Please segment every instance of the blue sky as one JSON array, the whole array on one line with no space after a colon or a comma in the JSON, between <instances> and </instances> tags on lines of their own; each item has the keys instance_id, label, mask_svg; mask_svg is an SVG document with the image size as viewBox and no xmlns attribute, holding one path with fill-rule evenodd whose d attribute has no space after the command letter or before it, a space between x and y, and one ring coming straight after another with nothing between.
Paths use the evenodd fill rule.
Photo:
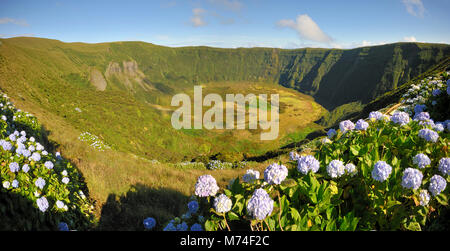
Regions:
<instances>
[{"instance_id":1,"label":"blue sky","mask_svg":"<svg viewBox=\"0 0 450 251\"><path fill-rule=\"evenodd\" d=\"M74 1L64 0L0 0L0 37L29 36L50 38L68 42L83 42L92 43L116 41L143 41L166 46L196 46L201 45L232 48L239 47L267 47L290 48L316 47L331 48L350 48L403 41L412 41L436 43L450 43L450 0L444 0L307 0L277 0L149 0L145 1L129 0L80 0Z\"/></svg>"}]
</instances>

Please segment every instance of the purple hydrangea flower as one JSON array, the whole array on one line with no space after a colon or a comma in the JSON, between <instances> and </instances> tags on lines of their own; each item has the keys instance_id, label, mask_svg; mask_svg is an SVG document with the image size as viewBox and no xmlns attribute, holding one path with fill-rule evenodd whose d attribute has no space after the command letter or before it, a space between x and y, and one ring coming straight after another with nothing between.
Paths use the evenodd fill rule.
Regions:
<instances>
[{"instance_id":1,"label":"purple hydrangea flower","mask_svg":"<svg viewBox=\"0 0 450 251\"><path fill-rule=\"evenodd\" d=\"M12 185L13 188L17 188L19 186L19 182L17 180L13 180L11 185Z\"/></svg>"},{"instance_id":2,"label":"purple hydrangea flower","mask_svg":"<svg viewBox=\"0 0 450 251\"><path fill-rule=\"evenodd\" d=\"M198 178L196 185L195 183L195 194L200 197L204 197L213 196L216 194L219 189L219 188L215 179L210 175L203 175Z\"/></svg>"},{"instance_id":3,"label":"purple hydrangea flower","mask_svg":"<svg viewBox=\"0 0 450 251\"><path fill-rule=\"evenodd\" d=\"M342 161L338 160L332 160L327 167L327 172L331 178L338 178L345 174L345 167Z\"/></svg>"},{"instance_id":4,"label":"purple hydrangea flower","mask_svg":"<svg viewBox=\"0 0 450 251\"><path fill-rule=\"evenodd\" d=\"M310 171L314 173L315 173L319 170L320 164L320 163L314 156L310 155L306 156L301 156L298 160L297 162L298 164L297 168L299 172L305 175Z\"/></svg>"},{"instance_id":5,"label":"purple hydrangea flower","mask_svg":"<svg viewBox=\"0 0 450 251\"><path fill-rule=\"evenodd\" d=\"M9 142L4 140L3 139L0 143L2 147L5 151L10 151L12 148L12 144Z\"/></svg>"},{"instance_id":6,"label":"purple hydrangea flower","mask_svg":"<svg viewBox=\"0 0 450 251\"><path fill-rule=\"evenodd\" d=\"M356 167L353 163L349 163L345 165L345 171L352 176L354 176L357 172Z\"/></svg>"},{"instance_id":7,"label":"purple hydrangea flower","mask_svg":"<svg viewBox=\"0 0 450 251\"><path fill-rule=\"evenodd\" d=\"M230 198L229 198L224 194L220 194L219 196L214 199L214 207L217 213L225 213L231 210L232 204L232 202Z\"/></svg>"},{"instance_id":8,"label":"purple hydrangea flower","mask_svg":"<svg viewBox=\"0 0 450 251\"><path fill-rule=\"evenodd\" d=\"M286 178L288 174L288 170L286 166L275 163L273 163L266 168L264 172L264 180L270 184L281 184L282 181Z\"/></svg>"},{"instance_id":9,"label":"purple hydrangea flower","mask_svg":"<svg viewBox=\"0 0 450 251\"><path fill-rule=\"evenodd\" d=\"M450 173L450 158L446 157L443 157L445 158L440 159L438 167L439 171L444 175L449 175Z\"/></svg>"},{"instance_id":10,"label":"purple hydrangea flower","mask_svg":"<svg viewBox=\"0 0 450 251\"><path fill-rule=\"evenodd\" d=\"M435 96L437 96L441 94L443 92L439 89L435 89L432 91L432 95Z\"/></svg>"},{"instance_id":11,"label":"purple hydrangea flower","mask_svg":"<svg viewBox=\"0 0 450 251\"><path fill-rule=\"evenodd\" d=\"M422 182L423 176L423 175L418 169L410 168L406 168L403 173L402 182L403 183L401 183L403 187L409 189L413 189L415 190L419 188Z\"/></svg>"},{"instance_id":12,"label":"purple hydrangea flower","mask_svg":"<svg viewBox=\"0 0 450 251\"><path fill-rule=\"evenodd\" d=\"M437 123L433 125L432 124L432 129L438 132L443 132L445 130L444 125L442 122L439 122Z\"/></svg>"},{"instance_id":13,"label":"purple hydrangea flower","mask_svg":"<svg viewBox=\"0 0 450 251\"><path fill-rule=\"evenodd\" d=\"M433 196L435 196L441 193L446 187L446 181L442 176L435 174L437 175L432 176L431 180L430 178L429 190Z\"/></svg>"},{"instance_id":14,"label":"purple hydrangea flower","mask_svg":"<svg viewBox=\"0 0 450 251\"><path fill-rule=\"evenodd\" d=\"M58 230L61 231L69 231L69 227L68 227L67 223L63 222L60 222L58 225Z\"/></svg>"},{"instance_id":15,"label":"purple hydrangea flower","mask_svg":"<svg viewBox=\"0 0 450 251\"><path fill-rule=\"evenodd\" d=\"M243 181L247 183L252 183L256 180L259 179L260 174L259 171L250 169L248 170L247 170L243 177Z\"/></svg>"},{"instance_id":16,"label":"purple hydrangea flower","mask_svg":"<svg viewBox=\"0 0 450 251\"><path fill-rule=\"evenodd\" d=\"M386 180L388 178L392 171L392 167L384 161L379 161L374 165L374 169L372 171L372 175L373 179L378 180L376 181L382 182Z\"/></svg>"},{"instance_id":17,"label":"purple hydrangea flower","mask_svg":"<svg viewBox=\"0 0 450 251\"><path fill-rule=\"evenodd\" d=\"M329 129L327 132L327 136L330 140L331 139L335 136L337 135L337 133L335 129Z\"/></svg>"},{"instance_id":18,"label":"purple hydrangea flower","mask_svg":"<svg viewBox=\"0 0 450 251\"><path fill-rule=\"evenodd\" d=\"M418 105L415 105L414 109L414 113L417 114L424 111L427 107L425 106L427 105L416 104Z\"/></svg>"},{"instance_id":19,"label":"purple hydrangea flower","mask_svg":"<svg viewBox=\"0 0 450 251\"><path fill-rule=\"evenodd\" d=\"M24 164L22 167L22 171L26 173L30 170L28 169L30 169L28 164Z\"/></svg>"},{"instance_id":20,"label":"purple hydrangea flower","mask_svg":"<svg viewBox=\"0 0 450 251\"><path fill-rule=\"evenodd\" d=\"M430 200L430 196L427 190L421 190L419 196L419 201L421 206L424 206L428 205L428 204Z\"/></svg>"},{"instance_id":21,"label":"purple hydrangea flower","mask_svg":"<svg viewBox=\"0 0 450 251\"><path fill-rule=\"evenodd\" d=\"M355 127L354 123L349 120L344 120L346 121L341 121L339 124L340 131L344 134L345 133L348 131L350 131L354 129Z\"/></svg>"},{"instance_id":22,"label":"purple hydrangea flower","mask_svg":"<svg viewBox=\"0 0 450 251\"><path fill-rule=\"evenodd\" d=\"M62 179L62 183L67 184L69 183L70 179L67 177L63 177Z\"/></svg>"},{"instance_id":23,"label":"purple hydrangea flower","mask_svg":"<svg viewBox=\"0 0 450 251\"><path fill-rule=\"evenodd\" d=\"M299 157L298 153L294 152L290 152L289 154L290 160L295 161L297 161L300 156Z\"/></svg>"},{"instance_id":24,"label":"purple hydrangea flower","mask_svg":"<svg viewBox=\"0 0 450 251\"><path fill-rule=\"evenodd\" d=\"M10 171L14 173L19 171L20 169L20 167L18 163L17 162L13 162L9 164Z\"/></svg>"},{"instance_id":25,"label":"purple hydrangea flower","mask_svg":"<svg viewBox=\"0 0 450 251\"><path fill-rule=\"evenodd\" d=\"M31 158L33 161L37 162L40 161L41 157L39 153L35 152L31 155L30 159Z\"/></svg>"},{"instance_id":26,"label":"purple hydrangea flower","mask_svg":"<svg viewBox=\"0 0 450 251\"><path fill-rule=\"evenodd\" d=\"M415 117L414 115L414 120L417 121L426 121L430 120L430 116L428 112L419 112L421 113L416 113Z\"/></svg>"},{"instance_id":27,"label":"purple hydrangea flower","mask_svg":"<svg viewBox=\"0 0 450 251\"><path fill-rule=\"evenodd\" d=\"M177 225L176 228L177 231L186 231L188 230L188 226L186 222L182 222L182 223Z\"/></svg>"},{"instance_id":28,"label":"purple hydrangea flower","mask_svg":"<svg viewBox=\"0 0 450 251\"><path fill-rule=\"evenodd\" d=\"M401 126L408 124L410 122L410 118L408 114L404 112L396 112L391 116L391 120L396 124L399 124Z\"/></svg>"},{"instance_id":29,"label":"purple hydrangea flower","mask_svg":"<svg viewBox=\"0 0 450 251\"><path fill-rule=\"evenodd\" d=\"M369 120L373 121L380 120L383 118L383 114L381 112L377 111L374 111L370 112L369 116Z\"/></svg>"},{"instance_id":30,"label":"purple hydrangea flower","mask_svg":"<svg viewBox=\"0 0 450 251\"><path fill-rule=\"evenodd\" d=\"M274 202L270 197L267 192L263 189L260 188L255 190L247 205L247 211L250 215L259 220L263 220L272 213L273 209Z\"/></svg>"},{"instance_id":31,"label":"purple hydrangea flower","mask_svg":"<svg viewBox=\"0 0 450 251\"><path fill-rule=\"evenodd\" d=\"M42 190L44 187L46 183L45 180L39 177L35 182L35 185Z\"/></svg>"},{"instance_id":32,"label":"purple hydrangea flower","mask_svg":"<svg viewBox=\"0 0 450 251\"><path fill-rule=\"evenodd\" d=\"M432 163L428 156L422 153L419 153L413 157L413 163L419 167L420 168L424 168Z\"/></svg>"},{"instance_id":33,"label":"purple hydrangea flower","mask_svg":"<svg viewBox=\"0 0 450 251\"><path fill-rule=\"evenodd\" d=\"M439 137L439 134L436 132L432 130L428 129L421 129L418 134L419 137L425 139L427 141L431 142L436 143Z\"/></svg>"},{"instance_id":34,"label":"purple hydrangea flower","mask_svg":"<svg viewBox=\"0 0 450 251\"><path fill-rule=\"evenodd\" d=\"M363 119L359 119L356 123L355 128L357 130L366 130L369 126L369 124L365 121Z\"/></svg>"},{"instance_id":35,"label":"purple hydrangea flower","mask_svg":"<svg viewBox=\"0 0 450 251\"><path fill-rule=\"evenodd\" d=\"M48 209L49 205L49 204L46 198L44 197L40 197L42 198L38 198L36 202L37 204L39 209L43 212L44 212Z\"/></svg>"}]
</instances>

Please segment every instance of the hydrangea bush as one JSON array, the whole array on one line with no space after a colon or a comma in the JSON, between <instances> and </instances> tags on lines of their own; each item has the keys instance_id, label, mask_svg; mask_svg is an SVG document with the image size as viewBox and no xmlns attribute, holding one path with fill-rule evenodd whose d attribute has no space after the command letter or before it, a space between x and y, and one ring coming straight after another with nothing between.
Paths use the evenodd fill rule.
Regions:
<instances>
[{"instance_id":1,"label":"hydrangea bush","mask_svg":"<svg viewBox=\"0 0 450 251\"><path fill-rule=\"evenodd\" d=\"M1 217L0 224L0 229L9 230L49 230L88 229L93 221L93 207L84 193L86 187L78 170L74 167L58 153L47 151L43 145L37 141L44 139L42 129L36 118L32 115L15 108L6 95L1 95L0 101L0 215L9 215L9 217Z\"/></svg>"},{"instance_id":2,"label":"hydrangea bush","mask_svg":"<svg viewBox=\"0 0 450 251\"><path fill-rule=\"evenodd\" d=\"M425 230L431 218L438 216L448 208L449 183L449 126L448 105L442 110L442 104L448 104L448 74L435 78L428 79L418 86L413 86L404 96L403 106L390 115L375 111L371 112L367 120L359 120L355 124L348 120L340 122L339 130L331 129L327 132L326 142L317 145L310 155L304 155L293 152L289 153L290 161L285 163L271 163L264 172L264 177L260 177L259 172L248 170L241 183L239 177L233 180L228 187L222 189L215 187L216 182L201 182L214 188L212 193L198 193L196 188L197 199L201 201L199 211L206 219L203 225L205 230L369 230ZM224 205L226 200L226 206L217 207L219 201ZM433 118L440 119L441 123L434 122ZM422 89L429 84L427 90ZM199 181L206 179L202 176Z\"/></svg>"}]
</instances>

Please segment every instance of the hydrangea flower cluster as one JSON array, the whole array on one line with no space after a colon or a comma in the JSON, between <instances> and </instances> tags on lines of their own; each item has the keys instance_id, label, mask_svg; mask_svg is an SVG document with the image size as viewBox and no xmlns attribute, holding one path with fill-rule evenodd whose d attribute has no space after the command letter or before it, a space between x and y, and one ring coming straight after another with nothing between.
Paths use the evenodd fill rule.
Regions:
<instances>
[{"instance_id":1,"label":"hydrangea flower cluster","mask_svg":"<svg viewBox=\"0 0 450 251\"><path fill-rule=\"evenodd\" d=\"M297 152L290 152L289 155L291 161L297 161L300 156Z\"/></svg>"},{"instance_id":2,"label":"hydrangea flower cluster","mask_svg":"<svg viewBox=\"0 0 450 251\"><path fill-rule=\"evenodd\" d=\"M356 123L355 128L356 130L363 131L367 130L367 129L369 126L369 124L365 121L363 119L359 119Z\"/></svg>"},{"instance_id":3,"label":"hydrangea flower cluster","mask_svg":"<svg viewBox=\"0 0 450 251\"><path fill-rule=\"evenodd\" d=\"M392 167L384 161L379 161L375 163L374 168L372 171L372 178L380 182L383 182L388 178L392 171Z\"/></svg>"},{"instance_id":4,"label":"hydrangea flower cluster","mask_svg":"<svg viewBox=\"0 0 450 251\"><path fill-rule=\"evenodd\" d=\"M398 111L393 114L390 119L396 124L398 124L402 126L408 124L410 122L410 118L408 114L404 112L400 112Z\"/></svg>"},{"instance_id":5,"label":"hydrangea flower cluster","mask_svg":"<svg viewBox=\"0 0 450 251\"><path fill-rule=\"evenodd\" d=\"M416 113L415 117L414 115L414 120L417 121L426 121L430 120L430 116L428 112L419 112L421 113Z\"/></svg>"},{"instance_id":6,"label":"hydrangea flower cluster","mask_svg":"<svg viewBox=\"0 0 450 251\"><path fill-rule=\"evenodd\" d=\"M247 170L243 177L244 182L249 183L254 183L254 181L258 180L260 175L259 171L250 169L248 170Z\"/></svg>"},{"instance_id":7,"label":"hydrangea flower cluster","mask_svg":"<svg viewBox=\"0 0 450 251\"><path fill-rule=\"evenodd\" d=\"M147 230L153 229L156 225L156 220L154 218L150 217L149 217L145 219L144 218L143 224L145 229L149 229Z\"/></svg>"},{"instance_id":8,"label":"hydrangea flower cluster","mask_svg":"<svg viewBox=\"0 0 450 251\"><path fill-rule=\"evenodd\" d=\"M338 160L332 160L327 167L327 172L331 178L338 178L345 174L345 167L342 161Z\"/></svg>"},{"instance_id":9,"label":"hydrangea flower cluster","mask_svg":"<svg viewBox=\"0 0 450 251\"><path fill-rule=\"evenodd\" d=\"M414 190L418 189L421 185L423 177L423 175L418 169L410 168L406 168L403 173L402 182L403 183L401 183L404 188L410 189L414 189Z\"/></svg>"},{"instance_id":10,"label":"hydrangea flower cluster","mask_svg":"<svg viewBox=\"0 0 450 251\"><path fill-rule=\"evenodd\" d=\"M274 202L270 197L267 192L263 189L260 188L255 190L252 196L247 205L247 211L249 215L259 220L263 220L272 213L273 209Z\"/></svg>"},{"instance_id":11,"label":"hydrangea flower cluster","mask_svg":"<svg viewBox=\"0 0 450 251\"><path fill-rule=\"evenodd\" d=\"M189 213L193 214L197 212L199 208L199 205L197 201L195 200L193 200L189 202L187 206L188 206Z\"/></svg>"},{"instance_id":12,"label":"hydrangea flower cluster","mask_svg":"<svg viewBox=\"0 0 450 251\"><path fill-rule=\"evenodd\" d=\"M419 167L420 168L424 168L432 163L428 156L422 153L419 153L413 157L413 163Z\"/></svg>"},{"instance_id":13,"label":"hydrangea flower cluster","mask_svg":"<svg viewBox=\"0 0 450 251\"><path fill-rule=\"evenodd\" d=\"M299 172L305 175L310 171L313 173L315 173L319 170L320 166L320 162L313 156L311 155L307 155L309 156L302 156L298 159L297 164L297 168Z\"/></svg>"},{"instance_id":14,"label":"hydrangea flower cluster","mask_svg":"<svg viewBox=\"0 0 450 251\"><path fill-rule=\"evenodd\" d=\"M331 139L335 136L337 135L337 133L335 129L329 129L327 132L327 136L330 140Z\"/></svg>"},{"instance_id":15,"label":"hydrangea flower cluster","mask_svg":"<svg viewBox=\"0 0 450 251\"><path fill-rule=\"evenodd\" d=\"M217 213L225 213L231 210L232 204L232 202L230 198L228 198L225 194L221 194L215 198L214 201L214 207Z\"/></svg>"},{"instance_id":16,"label":"hydrangea flower cluster","mask_svg":"<svg viewBox=\"0 0 450 251\"><path fill-rule=\"evenodd\" d=\"M352 176L354 176L357 172L356 167L353 163L349 163L345 165L345 169L346 173Z\"/></svg>"},{"instance_id":17,"label":"hydrangea flower cluster","mask_svg":"<svg viewBox=\"0 0 450 251\"><path fill-rule=\"evenodd\" d=\"M421 206L425 206L428 205L428 204L430 200L430 196L427 190L421 190L419 194L419 202Z\"/></svg>"},{"instance_id":18,"label":"hydrangea flower cluster","mask_svg":"<svg viewBox=\"0 0 450 251\"><path fill-rule=\"evenodd\" d=\"M382 120L383 118L383 114L381 112L377 111L373 111L371 112L370 112L369 116L369 120L371 121L375 121Z\"/></svg>"},{"instance_id":19,"label":"hydrangea flower cluster","mask_svg":"<svg viewBox=\"0 0 450 251\"><path fill-rule=\"evenodd\" d=\"M264 172L264 177L265 181L269 184L281 184L282 181L286 178L288 174L288 170L286 166L275 163L273 163L266 168Z\"/></svg>"},{"instance_id":20,"label":"hydrangea flower cluster","mask_svg":"<svg viewBox=\"0 0 450 251\"><path fill-rule=\"evenodd\" d=\"M429 190L433 196L435 196L441 193L446 187L446 181L442 176L435 174L437 175L433 175L431 179L430 178Z\"/></svg>"},{"instance_id":21,"label":"hydrangea flower cluster","mask_svg":"<svg viewBox=\"0 0 450 251\"><path fill-rule=\"evenodd\" d=\"M430 142L436 143L439 138L439 134L436 132L432 130L425 128L426 129L421 129L418 134L419 137L422 138L427 141Z\"/></svg>"},{"instance_id":22,"label":"hydrangea flower cluster","mask_svg":"<svg viewBox=\"0 0 450 251\"><path fill-rule=\"evenodd\" d=\"M196 185L195 183L195 195L199 196L200 197L204 197L213 196L218 192L219 188L215 179L210 175L203 175L198 178Z\"/></svg>"},{"instance_id":23,"label":"hydrangea flower cluster","mask_svg":"<svg viewBox=\"0 0 450 251\"><path fill-rule=\"evenodd\" d=\"M446 157L443 157L445 158L440 159L438 167L439 171L444 175L449 175L450 173L450 158Z\"/></svg>"}]
</instances>

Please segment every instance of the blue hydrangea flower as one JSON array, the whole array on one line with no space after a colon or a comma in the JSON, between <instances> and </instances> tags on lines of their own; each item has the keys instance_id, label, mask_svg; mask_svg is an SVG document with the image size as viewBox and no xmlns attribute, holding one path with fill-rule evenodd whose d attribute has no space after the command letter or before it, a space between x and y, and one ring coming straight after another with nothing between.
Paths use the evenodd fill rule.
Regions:
<instances>
[{"instance_id":1,"label":"blue hydrangea flower","mask_svg":"<svg viewBox=\"0 0 450 251\"><path fill-rule=\"evenodd\" d=\"M410 118L408 114L404 112L395 112L391 117L390 119L396 124L399 124L401 126L408 124L410 122Z\"/></svg>"},{"instance_id":2,"label":"blue hydrangea flower","mask_svg":"<svg viewBox=\"0 0 450 251\"><path fill-rule=\"evenodd\" d=\"M39 177L35 182L35 185L42 190L46 183L44 179Z\"/></svg>"},{"instance_id":3,"label":"blue hydrangea flower","mask_svg":"<svg viewBox=\"0 0 450 251\"><path fill-rule=\"evenodd\" d=\"M374 121L381 120L383 118L383 114L381 112L377 111L373 111L372 112L371 111L369 115L369 119L370 121Z\"/></svg>"},{"instance_id":4,"label":"blue hydrangea flower","mask_svg":"<svg viewBox=\"0 0 450 251\"><path fill-rule=\"evenodd\" d=\"M446 187L446 181L442 176L435 174L437 175L432 176L431 180L430 178L429 190L433 196L435 196L441 193Z\"/></svg>"},{"instance_id":5,"label":"blue hydrangea flower","mask_svg":"<svg viewBox=\"0 0 450 251\"><path fill-rule=\"evenodd\" d=\"M153 229L156 225L156 220L154 218L150 217L149 217L145 219L144 218L143 224L145 229Z\"/></svg>"},{"instance_id":6,"label":"blue hydrangea flower","mask_svg":"<svg viewBox=\"0 0 450 251\"><path fill-rule=\"evenodd\" d=\"M62 201L58 200L57 202L56 200L56 204L57 208L61 209L62 207L63 209L65 205Z\"/></svg>"},{"instance_id":7,"label":"blue hydrangea flower","mask_svg":"<svg viewBox=\"0 0 450 251\"><path fill-rule=\"evenodd\" d=\"M428 204L430 200L430 196L427 190L421 190L419 194L419 202L421 206L425 206L428 205Z\"/></svg>"},{"instance_id":8,"label":"blue hydrangea flower","mask_svg":"<svg viewBox=\"0 0 450 251\"><path fill-rule=\"evenodd\" d=\"M335 129L329 129L327 132L327 136L330 140L331 139L335 136L337 135L337 133Z\"/></svg>"},{"instance_id":9,"label":"blue hydrangea flower","mask_svg":"<svg viewBox=\"0 0 450 251\"><path fill-rule=\"evenodd\" d=\"M188 226L186 222L182 222L182 223L177 225L176 227L177 231L187 231L189 227Z\"/></svg>"},{"instance_id":10,"label":"blue hydrangea flower","mask_svg":"<svg viewBox=\"0 0 450 251\"><path fill-rule=\"evenodd\" d=\"M9 181L4 181L3 184L2 184L5 189L8 189L10 186L11 185Z\"/></svg>"},{"instance_id":11,"label":"blue hydrangea flower","mask_svg":"<svg viewBox=\"0 0 450 251\"><path fill-rule=\"evenodd\" d=\"M298 153L294 152L290 152L289 155L291 161L297 161L300 156L299 157Z\"/></svg>"},{"instance_id":12,"label":"blue hydrangea flower","mask_svg":"<svg viewBox=\"0 0 450 251\"><path fill-rule=\"evenodd\" d=\"M258 180L260 175L259 171L250 169L248 170L247 170L243 177L243 181L247 183L252 183L256 180Z\"/></svg>"},{"instance_id":13,"label":"blue hydrangea flower","mask_svg":"<svg viewBox=\"0 0 450 251\"><path fill-rule=\"evenodd\" d=\"M352 176L354 176L357 172L356 167L353 163L349 163L345 165L345 170L347 173L348 174Z\"/></svg>"},{"instance_id":14,"label":"blue hydrangea flower","mask_svg":"<svg viewBox=\"0 0 450 251\"><path fill-rule=\"evenodd\" d=\"M365 121L363 119L359 119L356 123L355 128L357 130L361 130L359 131L366 130L369 126L369 124Z\"/></svg>"},{"instance_id":15,"label":"blue hydrangea flower","mask_svg":"<svg viewBox=\"0 0 450 251\"><path fill-rule=\"evenodd\" d=\"M350 131L354 129L355 127L354 123L349 120L344 120L346 121L341 121L339 124L340 131L344 134L345 133L348 131Z\"/></svg>"},{"instance_id":16,"label":"blue hydrangea flower","mask_svg":"<svg viewBox=\"0 0 450 251\"><path fill-rule=\"evenodd\" d=\"M203 231L202 225L198 224L200 223L196 223L192 225L190 229L190 231Z\"/></svg>"},{"instance_id":17,"label":"blue hydrangea flower","mask_svg":"<svg viewBox=\"0 0 450 251\"><path fill-rule=\"evenodd\" d=\"M288 174L288 170L286 166L275 163L273 163L266 168L264 172L264 180L270 184L281 184L282 181L286 178Z\"/></svg>"},{"instance_id":18,"label":"blue hydrangea flower","mask_svg":"<svg viewBox=\"0 0 450 251\"><path fill-rule=\"evenodd\" d=\"M60 231L69 231L69 227L68 227L67 223L63 222L60 222L58 225L59 232Z\"/></svg>"},{"instance_id":19,"label":"blue hydrangea flower","mask_svg":"<svg viewBox=\"0 0 450 251\"><path fill-rule=\"evenodd\" d=\"M12 148L12 144L10 142L3 140L0 142L2 147L5 151L10 151Z\"/></svg>"},{"instance_id":20,"label":"blue hydrangea flower","mask_svg":"<svg viewBox=\"0 0 450 251\"><path fill-rule=\"evenodd\" d=\"M10 134L8 138L12 141L14 141L12 142L16 141L16 135L12 134L11 135Z\"/></svg>"},{"instance_id":21,"label":"blue hydrangea flower","mask_svg":"<svg viewBox=\"0 0 450 251\"><path fill-rule=\"evenodd\" d=\"M38 152L34 152L31 156L30 158L34 161L36 162L40 161L41 157L39 153Z\"/></svg>"},{"instance_id":22,"label":"blue hydrangea flower","mask_svg":"<svg viewBox=\"0 0 450 251\"><path fill-rule=\"evenodd\" d=\"M403 183L401 183L403 187L409 189L413 189L415 190L419 188L422 182L423 176L423 175L418 169L410 168L406 168L403 173L402 182Z\"/></svg>"},{"instance_id":23,"label":"blue hydrangea flower","mask_svg":"<svg viewBox=\"0 0 450 251\"><path fill-rule=\"evenodd\" d=\"M439 162L438 168L440 172L444 175L449 175L450 173L450 158L446 157L443 157Z\"/></svg>"},{"instance_id":24,"label":"blue hydrangea flower","mask_svg":"<svg viewBox=\"0 0 450 251\"><path fill-rule=\"evenodd\" d=\"M413 163L419 167L420 168L424 168L432 163L428 156L422 153L419 153L413 157Z\"/></svg>"},{"instance_id":25,"label":"blue hydrangea flower","mask_svg":"<svg viewBox=\"0 0 450 251\"><path fill-rule=\"evenodd\" d=\"M345 167L343 162L339 160L333 160L328 164L327 168L327 172L331 178L338 178L345 174Z\"/></svg>"},{"instance_id":26,"label":"blue hydrangea flower","mask_svg":"<svg viewBox=\"0 0 450 251\"><path fill-rule=\"evenodd\" d=\"M54 165L51 161L46 161L44 164L44 166L48 169L53 169Z\"/></svg>"},{"instance_id":27,"label":"blue hydrangea flower","mask_svg":"<svg viewBox=\"0 0 450 251\"><path fill-rule=\"evenodd\" d=\"M274 202L270 197L267 192L263 189L260 188L255 190L247 205L247 211L249 215L259 220L263 220L272 213L273 209Z\"/></svg>"},{"instance_id":28,"label":"blue hydrangea flower","mask_svg":"<svg viewBox=\"0 0 450 251\"><path fill-rule=\"evenodd\" d=\"M425 139L426 141L436 143L439 137L439 134L436 132L432 130L428 129L424 128L426 129L421 129L418 134L419 137Z\"/></svg>"},{"instance_id":29,"label":"blue hydrangea flower","mask_svg":"<svg viewBox=\"0 0 450 251\"><path fill-rule=\"evenodd\" d=\"M417 121L426 121L430 120L430 116L428 112L419 112L421 113L416 113L415 117L414 115L414 120Z\"/></svg>"},{"instance_id":30,"label":"blue hydrangea flower","mask_svg":"<svg viewBox=\"0 0 450 251\"><path fill-rule=\"evenodd\" d=\"M41 197L36 200L37 205L40 210L40 211L44 212L48 209L49 205L47 199L45 197Z\"/></svg>"},{"instance_id":31,"label":"blue hydrangea flower","mask_svg":"<svg viewBox=\"0 0 450 251\"><path fill-rule=\"evenodd\" d=\"M297 162L298 164L297 168L299 172L305 175L310 171L314 173L315 173L319 170L320 166L320 162L313 156L311 155L307 155L309 156L301 156L298 160Z\"/></svg>"},{"instance_id":32,"label":"blue hydrangea flower","mask_svg":"<svg viewBox=\"0 0 450 251\"><path fill-rule=\"evenodd\" d=\"M432 95L435 96L437 96L441 94L443 92L439 89L435 89L432 91Z\"/></svg>"},{"instance_id":33,"label":"blue hydrangea flower","mask_svg":"<svg viewBox=\"0 0 450 251\"><path fill-rule=\"evenodd\" d=\"M219 188L215 179L210 175L203 175L198 178L196 185L195 183L195 195L202 197L214 196L217 192Z\"/></svg>"},{"instance_id":34,"label":"blue hydrangea flower","mask_svg":"<svg viewBox=\"0 0 450 251\"><path fill-rule=\"evenodd\" d=\"M194 201L190 201L188 204L188 208L189 212L193 214L197 212L199 208L199 205L197 201L193 200Z\"/></svg>"},{"instance_id":35,"label":"blue hydrangea flower","mask_svg":"<svg viewBox=\"0 0 450 251\"><path fill-rule=\"evenodd\" d=\"M225 213L231 210L232 204L232 202L230 198L229 198L224 194L220 194L219 196L214 199L214 207L217 213Z\"/></svg>"},{"instance_id":36,"label":"blue hydrangea flower","mask_svg":"<svg viewBox=\"0 0 450 251\"><path fill-rule=\"evenodd\" d=\"M384 161L377 161L379 162L375 163L374 168L372 171L372 175L373 179L378 180L376 181L382 182L386 180L388 178L392 171L392 167Z\"/></svg>"},{"instance_id":37,"label":"blue hydrangea flower","mask_svg":"<svg viewBox=\"0 0 450 251\"><path fill-rule=\"evenodd\" d=\"M177 231L177 229L174 224L173 219L172 221L168 223L168 225L162 230L165 231Z\"/></svg>"},{"instance_id":38,"label":"blue hydrangea flower","mask_svg":"<svg viewBox=\"0 0 450 251\"><path fill-rule=\"evenodd\" d=\"M28 149L30 152L34 152L35 150L35 146L34 145L30 145L28 148Z\"/></svg>"},{"instance_id":39,"label":"blue hydrangea flower","mask_svg":"<svg viewBox=\"0 0 450 251\"><path fill-rule=\"evenodd\" d=\"M426 105L416 104L418 105L415 105L414 109L414 113L416 114L422 112L427 108Z\"/></svg>"},{"instance_id":40,"label":"blue hydrangea flower","mask_svg":"<svg viewBox=\"0 0 450 251\"><path fill-rule=\"evenodd\" d=\"M445 128L444 127L443 123L437 122L439 123L437 123L433 125L432 124L432 129L438 132L443 132Z\"/></svg>"},{"instance_id":41,"label":"blue hydrangea flower","mask_svg":"<svg viewBox=\"0 0 450 251\"><path fill-rule=\"evenodd\" d=\"M62 179L62 183L67 184L69 183L70 179L67 177L63 177Z\"/></svg>"},{"instance_id":42,"label":"blue hydrangea flower","mask_svg":"<svg viewBox=\"0 0 450 251\"><path fill-rule=\"evenodd\" d=\"M13 162L9 164L10 171L14 173L19 171L20 169L20 167L18 163L17 162Z\"/></svg>"},{"instance_id":43,"label":"blue hydrangea flower","mask_svg":"<svg viewBox=\"0 0 450 251\"><path fill-rule=\"evenodd\" d=\"M17 188L19 186L19 182L17 180L13 180L12 182L12 186L13 188Z\"/></svg>"},{"instance_id":44,"label":"blue hydrangea flower","mask_svg":"<svg viewBox=\"0 0 450 251\"><path fill-rule=\"evenodd\" d=\"M22 171L26 173L30 170L28 169L30 169L28 164L24 164L22 167Z\"/></svg>"}]
</instances>

